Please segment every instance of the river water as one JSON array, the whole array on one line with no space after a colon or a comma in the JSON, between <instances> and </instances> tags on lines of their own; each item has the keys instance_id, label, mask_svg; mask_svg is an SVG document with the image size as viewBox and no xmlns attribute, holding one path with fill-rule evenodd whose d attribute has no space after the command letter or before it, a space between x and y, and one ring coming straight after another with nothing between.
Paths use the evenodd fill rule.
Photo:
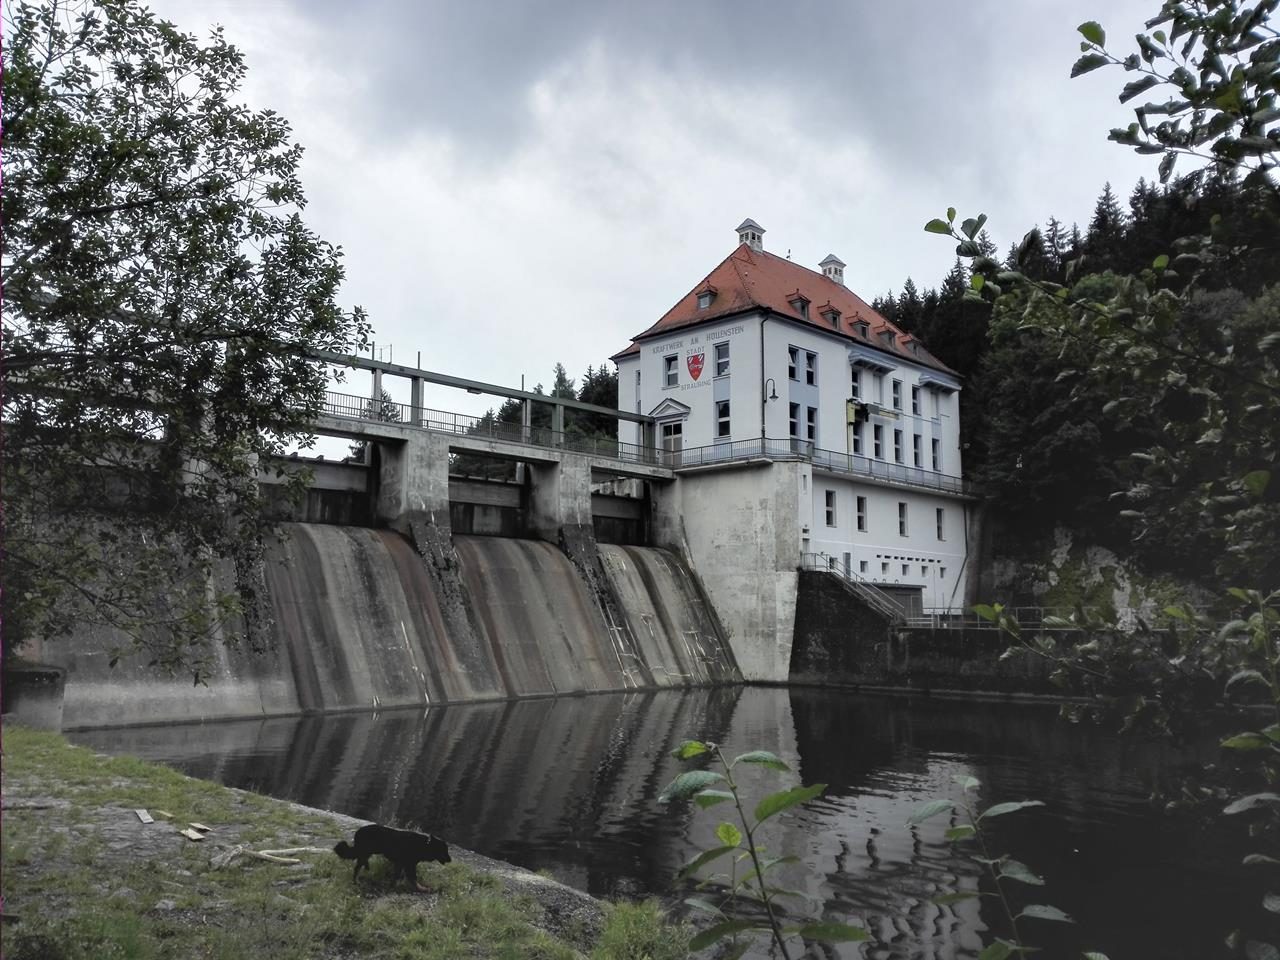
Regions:
<instances>
[{"instance_id":1,"label":"river water","mask_svg":"<svg viewBox=\"0 0 1280 960\"><path fill-rule=\"evenodd\" d=\"M1073 925L1023 919L1024 939L1046 948L1040 958L1078 957L1082 949L1100 950L1112 959L1189 960L1225 955L1221 938L1235 926L1265 934L1261 878L1238 865L1248 848L1242 822L1204 826L1188 815L1165 815L1147 801L1150 794L1193 759L1162 746L1058 720L1054 707L871 696L803 688L726 687L449 706L422 710L76 732L74 740L97 748L166 762L196 776L366 818L435 832L464 847L556 876L568 884L604 896L658 895L676 905L692 888L674 883L674 872L702 848L715 845L714 829L727 807L660 806L657 795L684 766L668 755L686 737L715 740L731 755L751 749L770 749L790 764L795 776L743 767L743 789L752 799L800 780L829 784L823 798L770 820L762 834L771 854L801 857L780 882L806 896L792 901L795 914L864 923L877 935L874 944L840 950L840 957L973 959L983 943L1006 932L999 903L990 897L941 907L931 901L953 891L990 888L967 846L945 842L946 815L910 829L910 813L929 799L963 797L953 778L973 776L981 782L979 805L1034 798L1046 805L988 821L990 850L1014 856L1048 881L1043 887L1013 885L1017 904L1050 903L1077 919Z\"/></svg>"}]
</instances>

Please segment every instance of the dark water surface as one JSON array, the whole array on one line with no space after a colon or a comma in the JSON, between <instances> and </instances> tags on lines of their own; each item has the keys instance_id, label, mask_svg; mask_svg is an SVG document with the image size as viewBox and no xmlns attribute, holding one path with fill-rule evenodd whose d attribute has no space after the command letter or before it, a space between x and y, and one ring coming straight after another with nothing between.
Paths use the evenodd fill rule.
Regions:
<instances>
[{"instance_id":1,"label":"dark water surface","mask_svg":"<svg viewBox=\"0 0 1280 960\"><path fill-rule=\"evenodd\" d=\"M656 796L683 766L668 756L679 740L692 737L716 740L735 752L762 747L780 754L804 781L830 784L824 798L775 818L762 832L772 854L795 853L804 860L781 883L808 894L807 915L866 922L879 942L845 949L840 955L895 958L974 958L984 940L1005 932L998 903L989 897L940 908L930 901L946 893L979 887L980 873L964 846L944 842L945 815L912 830L904 822L924 800L962 795L952 778L972 775L982 781L980 804L1036 798L1047 806L989 821L992 851L1012 855L1048 880L1044 887L1015 886L1019 903L1052 903L1077 919L1074 926L1025 919L1023 937L1047 948L1039 957L1078 957L1081 949L1101 950L1112 959L1224 957L1223 936L1236 926L1264 935L1263 878L1238 866L1247 844L1243 823L1219 823L1213 830L1156 812L1146 800L1152 789L1192 759L1158 746L1059 721L1052 707L866 696L809 689L736 687L437 707L426 710L78 732L72 738L95 748L168 762L189 774L377 821L393 821L444 835L450 842L533 869L546 869L564 882L599 895L682 897L672 875L700 848L711 846L723 806L706 811L661 807ZM742 778L754 798L795 781L753 768Z\"/></svg>"}]
</instances>

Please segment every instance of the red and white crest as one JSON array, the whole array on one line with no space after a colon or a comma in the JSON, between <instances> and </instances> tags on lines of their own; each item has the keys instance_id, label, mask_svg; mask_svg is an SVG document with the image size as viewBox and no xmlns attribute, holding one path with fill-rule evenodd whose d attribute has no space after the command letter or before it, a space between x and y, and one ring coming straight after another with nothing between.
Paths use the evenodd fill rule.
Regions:
<instances>
[{"instance_id":1,"label":"red and white crest","mask_svg":"<svg viewBox=\"0 0 1280 960\"><path fill-rule=\"evenodd\" d=\"M686 360L688 370L693 380L697 381L704 367L705 357L705 352L698 352L698 353L687 356Z\"/></svg>"}]
</instances>

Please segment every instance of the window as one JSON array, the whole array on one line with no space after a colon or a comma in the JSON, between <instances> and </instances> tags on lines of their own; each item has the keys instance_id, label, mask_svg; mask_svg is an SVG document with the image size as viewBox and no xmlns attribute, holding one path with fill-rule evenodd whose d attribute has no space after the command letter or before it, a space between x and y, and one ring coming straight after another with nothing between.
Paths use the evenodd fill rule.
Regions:
<instances>
[{"instance_id":1,"label":"window","mask_svg":"<svg viewBox=\"0 0 1280 960\"><path fill-rule=\"evenodd\" d=\"M938 540L941 541L945 539L944 534L944 508L935 508L936 518L936 535Z\"/></svg>"},{"instance_id":2,"label":"window","mask_svg":"<svg viewBox=\"0 0 1280 960\"><path fill-rule=\"evenodd\" d=\"M913 460L914 466L919 467L922 465L922 437L919 433L913 435Z\"/></svg>"},{"instance_id":3,"label":"window","mask_svg":"<svg viewBox=\"0 0 1280 960\"><path fill-rule=\"evenodd\" d=\"M729 343L725 342L715 344L714 349L715 362L716 366L715 373L717 377L728 375L729 371Z\"/></svg>"},{"instance_id":4,"label":"window","mask_svg":"<svg viewBox=\"0 0 1280 960\"><path fill-rule=\"evenodd\" d=\"M846 576L851 569L851 554L846 551L843 555L843 565Z\"/></svg>"},{"instance_id":5,"label":"window","mask_svg":"<svg viewBox=\"0 0 1280 960\"><path fill-rule=\"evenodd\" d=\"M941 471L941 455L940 440L935 438L931 442L932 464L933 471Z\"/></svg>"},{"instance_id":6,"label":"window","mask_svg":"<svg viewBox=\"0 0 1280 960\"><path fill-rule=\"evenodd\" d=\"M918 385L913 385L911 388L912 406L912 413L918 416L921 414L920 389Z\"/></svg>"},{"instance_id":7,"label":"window","mask_svg":"<svg viewBox=\"0 0 1280 960\"><path fill-rule=\"evenodd\" d=\"M857 530L863 532L867 531L867 498L864 496L856 496L856 508Z\"/></svg>"},{"instance_id":8,"label":"window","mask_svg":"<svg viewBox=\"0 0 1280 960\"><path fill-rule=\"evenodd\" d=\"M903 563L901 566L902 575L905 576L909 575L909 564Z\"/></svg>"},{"instance_id":9,"label":"window","mask_svg":"<svg viewBox=\"0 0 1280 960\"><path fill-rule=\"evenodd\" d=\"M868 572L868 561L863 560L859 562L859 572L864 574Z\"/></svg>"},{"instance_id":10,"label":"window","mask_svg":"<svg viewBox=\"0 0 1280 960\"><path fill-rule=\"evenodd\" d=\"M908 514L907 512L908 506L906 502L898 502L898 519L899 535L905 537L908 535Z\"/></svg>"},{"instance_id":11,"label":"window","mask_svg":"<svg viewBox=\"0 0 1280 960\"><path fill-rule=\"evenodd\" d=\"M881 569L882 575L888 576L889 570L889 564L887 561L881 563Z\"/></svg>"},{"instance_id":12,"label":"window","mask_svg":"<svg viewBox=\"0 0 1280 960\"><path fill-rule=\"evenodd\" d=\"M856 422L853 426L853 453L859 455L863 455L863 432L864 424L861 422Z\"/></svg>"},{"instance_id":13,"label":"window","mask_svg":"<svg viewBox=\"0 0 1280 960\"><path fill-rule=\"evenodd\" d=\"M794 439L799 437L799 403L789 403L789 436Z\"/></svg>"},{"instance_id":14,"label":"window","mask_svg":"<svg viewBox=\"0 0 1280 960\"><path fill-rule=\"evenodd\" d=\"M946 575L946 567L939 567L939 578L944 579Z\"/></svg>"},{"instance_id":15,"label":"window","mask_svg":"<svg viewBox=\"0 0 1280 960\"><path fill-rule=\"evenodd\" d=\"M836 492L833 490L825 490L825 522L828 527L836 527Z\"/></svg>"},{"instance_id":16,"label":"window","mask_svg":"<svg viewBox=\"0 0 1280 960\"><path fill-rule=\"evenodd\" d=\"M678 356L674 355L665 356L663 361L664 367L664 380L665 386L670 387L678 385Z\"/></svg>"},{"instance_id":17,"label":"window","mask_svg":"<svg viewBox=\"0 0 1280 960\"><path fill-rule=\"evenodd\" d=\"M804 319L808 319L809 315L809 305L810 301L802 297L798 297L789 301L793 309Z\"/></svg>"},{"instance_id":18,"label":"window","mask_svg":"<svg viewBox=\"0 0 1280 960\"><path fill-rule=\"evenodd\" d=\"M709 308L715 297L715 292L707 290L697 294L697 304L699 310Z\"/></svg>"},{"instance_id":19,"label":"window","mask_svg":"<svg viewBox=\"0 0 1280 960\"><path fill-rule=\"evenodd\" d=\"M682 440L682 423L677 422L675 423L667 423L662 425L662 446L664 450L675 452L681 450Z\"/></svg>"},{"instance_id":20,"label":"window","mask_svg":"<svg viewBox=\"0 0 1280 960\"><path fill-rule=\"evenodd\" d=\"M728 438L730 435L730 402L726 400L716 402L717 422L717 438Z\"/></svg>"},{"instance_id":21,"label":"window","mask_svg":"<svg viewBox=\"0 0 1280 960\"><path fill-rule=\"evenodd\" d=\"M809 385L815 385L817 372L817 354L810 352L806 352L805 357L805 382Z\"/></svg>"},{"instance_id":22,"label":"window","mask_svg":"<svg viewBox=\"0 0 1280 960\"><path fill-rule=\"evenodd\" d=\"M807 407L806 412L806 438L807 440L816 442L816 423L817 409L812 407Z\"/></svg>"},{"instance_id":23,"label":"window","mask_svg":"<svg viewBox=\"0 0 1280 960\"><path fill-rule=\"evenodd\" d=\"M638 414L641 410L641 372L637 369L635 377L635 407Z\"/></svg>"},{"instance_id":24,"label":"window","mask_svg":"<svg viewBox=\"0 0 1280 960\"><path fill-rule=\"evenodd\" d=\"M884 391L883 389L884 377L882 373L877 372L873 374L873 388L872 395L870 399L878 404L883 405L884 399Z\"/></svg>"},{"instance_id":25,"label":"window","mask_svg":"<svg viewBox=\"0 0 1280 960\"><path fill-rule=\"evenodd\" d=\"M860 399L860 371L856 366L851 369L851 399Z\"/></svg>"},{"instance_id":26,"label":"window","mask_svg":"<svg viewBox=\"0 0 1280 960\"><path fill-rule=\"evenodd\" d=\"M791 380L798 380L798 374L797 369L798 363L798 356L799 350L795 347L788 347L788 378Z\"/></svg>"},{"instance_id":27,"label":"window","mask_svg":"<svg viewBox=\"0 0 1280 960\"><path fill-rule=\"evenodd\" d=\"M892 404L894 410L902 410L902 381L895 378L892 382Z\"/></svg>"},{"instance_id":28,"label":"window","mask_svg":"<svg viewBox=\"0 0 1280 960\"><path fill-rule=\"evenodd\" d=\"M896 463L903 463L903 431L900 429L894 429L894 459Z\"/></svg>"},{"instance_id":29,"label":"window","mask_svg":"<svg viewBox=\"0 0 1280 960\"><path fill-rule=\"evenodd\" d=\"M921 565L920 569L920 573L921 577L927 577L928 569L926 565Z\"/></svg>"},{"instance_id":30,"label":"window","mask_svg":"<svg viewBox=\"0 0 1280 960\"><path fill-rule=\"evenodd\" d=\"M873 453L875 458L879 459L883 459L883 427L878 424L873 425Z\"/></svg>"}]
</instances>

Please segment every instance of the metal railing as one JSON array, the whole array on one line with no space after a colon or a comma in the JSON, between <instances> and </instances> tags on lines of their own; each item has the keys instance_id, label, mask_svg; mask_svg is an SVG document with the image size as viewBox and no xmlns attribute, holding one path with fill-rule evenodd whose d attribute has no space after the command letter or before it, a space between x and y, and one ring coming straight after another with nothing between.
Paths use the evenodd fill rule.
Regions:
<instances>
[{"instance_id":1,"label":"metal railing","mask_svg":"<svg viewBox=\"0 0 1280 960\"><path fill-rule=\"evenodd\" d=\"M962 630L999 630L998 624L978 616L970 610L942 609L932 609L926 608L922 616L907 617L904 625L911 628L942 630L949 629ZM1072 622L1074 609L1055 607L1019 606L1003 608L1002 612L1024 629L1041 629L1046 619L1055 618L1049 629L1062 630L1078 630L1083 628ZM1101 612L1086 609L1086 616Z\"/></svg>"},{"instance_id":2,"label":"metal railing","mask_svg":"<svg viewBox=\"0 0 1280 960\"><path fill-rule=\"evenodd\" d=\"M884 461L815 447L811 442L793 438L753 438L675 450L634 444L567 431L554 431L548 427L502 422L491 416L476 416L409 405L389 400L378 400L328 391L322 407L322 414L368 422L395 423L465 437L500 440L564 450L639 464L661 466L678 470L762 460L810 462L817 468L854 477L867 478L929 490L974 495L977 489L963 478Z\"/></svg>"},{"instance_id":3,"label":"metal railing","mask_svg":"<svg viewBox=\"0 0 1280 960\"><path fill-rule=\"evenodd\" d=\"M903 608L891 597L873 583L853 571L851 567L834 557L818 553L802 553L801 558L801 569L830 573L835 575L845 587L891 622L897 624L906 621Z\"/></svg>"}]
</instances>

